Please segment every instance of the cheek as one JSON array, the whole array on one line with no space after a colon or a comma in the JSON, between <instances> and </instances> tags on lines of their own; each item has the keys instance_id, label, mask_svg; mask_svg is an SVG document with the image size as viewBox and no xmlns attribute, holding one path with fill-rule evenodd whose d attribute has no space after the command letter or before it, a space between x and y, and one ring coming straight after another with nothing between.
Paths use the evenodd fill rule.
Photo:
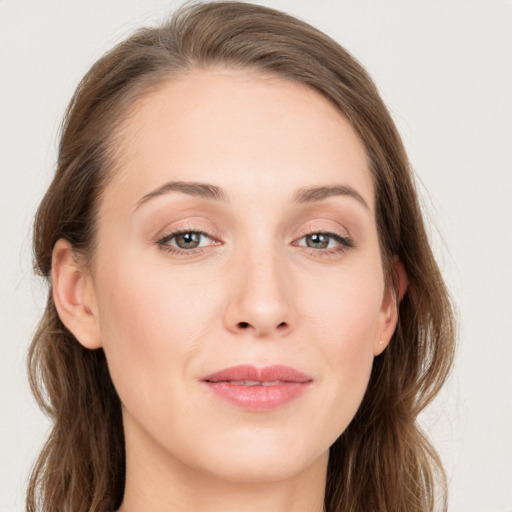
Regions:
<instances>
[{"instance_id":1,"label":"cheek","mask_svg":"<svg viewBox=\"0 0 512 512\"><path fill-rule=\"evenodd\" d=\"M383 292L383 278L379 271L353 268L335 271L330 274L323 276L321 281L314 286L306 282L302 286L302 292L298 295L303 297L304 303L301 309L305 318L300 320L306 325L314 325L319 340L325 340L327 350L335 353L341 357L345 355L350 358L358 354L364 354L364 347L373 343L378 329Z\"/></svg>"},{"instance_id":2,"label":"cheek","mask_svg":"<svg viewBox=\"0 0 512 512\"><path fill-rule=\"evenodd\" d=\"M333 442L346 428L356 413L362 400L368 384L373 362L373 348L378 332L381 301L381 287L374 284L381 282L382 278L378 273L366 273L353 272L324 281L324 294L316 293L310 296L306 309L309 313L308 323L315 326L315 337L325 365L321 384L323 388L322 403L315 418L316 428L327 430L326 436Z\"/></svg>"},{"instance_id":3,"label":"cheek","mask_svg":"<svg viewBox=\"0 0 512 512\"><path fill-rule=\"evenodd\" d=\"M156 383L164 389L168 389L181 379L188 366L200 349L200 342L211 316L208 299L204 295L198 294L199 283L192 283L176 274L171 274L166 266L142 265L131 266L126 257L120 264L102 270L98 280L102 287L99 291L98 309L100 313L100 330L103 344L113 381L123 402L128 406L130 402L136 402L137 407L151 402L154 397Z\"/></svg>"}]
</instances>

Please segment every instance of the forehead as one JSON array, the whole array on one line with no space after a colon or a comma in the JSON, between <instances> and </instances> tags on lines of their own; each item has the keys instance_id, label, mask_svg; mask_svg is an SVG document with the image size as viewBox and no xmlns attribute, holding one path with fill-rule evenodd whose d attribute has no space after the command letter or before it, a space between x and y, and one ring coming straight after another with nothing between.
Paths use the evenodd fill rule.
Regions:
<instances>
[{"instance_id":1,"label":"forehead","mask_svg":"<svg viewBox=\"0 0 512 512\"><path fill-rule=\"evenodd\" d=\"M287 194L291 199L293 191L301 187L337 184L345 184L357 189L373 210L373 186L364 147L353 127L336 107L318 92L306 86L272 75L266 75L253 71L218 68L191 72L171 79L156 91L146 95L133 106L120 131L117 169L111 185L130 193L134 201L167 181L181 180L213 183L225 189L229 199L238 194L260 194L260 198Z\"/></svg>"}]
</instances>

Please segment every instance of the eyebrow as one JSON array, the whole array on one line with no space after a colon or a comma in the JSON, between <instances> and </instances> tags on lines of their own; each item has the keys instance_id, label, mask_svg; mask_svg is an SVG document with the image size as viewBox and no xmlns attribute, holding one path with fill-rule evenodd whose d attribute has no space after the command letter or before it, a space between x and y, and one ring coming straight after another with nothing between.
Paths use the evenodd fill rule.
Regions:
<instances>
[{"instance_id":1,"label":"eyebrow","mask_svg":"<svg viewBox=\"0 0 512 512\"><path fill-rule=\"evenodd\" d=\"M135 208L137 208L151 199L168 193L177 191L190 196L220 201L227 201L227 195L222 188L212 184L195 182L172 181L164 184L145 195L136 203ZM347 196L356 200L366 208L370 208L360 193L352 187L345 185L331 185L325 186L303 187L296 192L293 198L293 202L301 204L320 201L335 196Z\"/></svg>"},{"instance_id":2,"label":"eyebrow","mask_svg":"<svg viewBox=\"0 0 512 512\"><path fill-rule=\"evenodd\" d=\"M360 193L352 187L345 185L330 185L332 186L327 186L305 187L298 190L294 197L294 202L299 203L309 203L319 201L335 196L347 196L356 200L369 210L369 206Z\"/></svg>"},{"instance_id":3,"label":"eyebrow","mask_svg":"<svg viewBox=\"0 0 512 512\"><path fill-rule=\"evenodd\" d=\"M167 194L176 191L190 196L221 201L226 201L227 197L224 191L219 187L211 184L192 182L172 181L174 182L168 182L145 195L136 203L135 208L137 208L151 199L155 197Z\"/></svg>"}]
</instances>

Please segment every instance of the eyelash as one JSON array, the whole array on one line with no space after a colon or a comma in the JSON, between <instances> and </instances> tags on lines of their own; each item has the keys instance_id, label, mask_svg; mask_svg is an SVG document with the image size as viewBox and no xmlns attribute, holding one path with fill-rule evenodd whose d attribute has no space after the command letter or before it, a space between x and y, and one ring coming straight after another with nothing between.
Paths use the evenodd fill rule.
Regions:
<instances>
[{"instance_id":1,"label":"eyelash","mask_svg":"<svg viewBox=\"0 0 512 512\"><path fill-rule=\"evenodd\" d=\"M200 236L204 236L214 241L214 237L203 231L199 229L192 227L186 227L188 228L179 229L171 232L165 235L156 242L159 247L164 251L169 254L178 255L190 255L195 254L201 252L202 248L182 249L168 245L171 240L181 235L190 233L199 234ZM214 245L221 245L219 242Z\"/></svg>"},{"instance_id":2,"label":"eyelash","mask_svg":"<svg viewBox=\"0 0 512 512\"><path fill-rule=\"evenodd\" d=\"M350 237L340 235L339 233L319 230L314 230L305 233L299 238L292 242L292 245L309 249L309 253L316 257L331 257L339 255L354 247L353 241ZM204 231L191 227L185 229L179 229L166 234L156 242L162 250L169 254L178 255L193 255L201 252L204 248L181 249L168 244L171 240L180 235L194 233L208 238L215 242L215 238ZM297 242L310 235L322 235L327 236L339 243L336 247L328 249L318 249L296 244ZM212 245L223 245L218 241Z\"/></svg>"},{"instance_id":3,"label":"eyelash","mask_svg":"<svg viewBox=\"0 0 512 512\"><path fill-rule=\"evenodd\" d=\"M319 257L334 257L345 253L349 249L353 248L354 246L353 240L349 237L335 232L319 230L315 230L304 233L296 242L291 243L295 246L304 247L312 256ZM334 240L338 245L332 248L319 249L296 244L297 242L311 235L321 235L326 236Z\"/></svg>"}]
</instances>

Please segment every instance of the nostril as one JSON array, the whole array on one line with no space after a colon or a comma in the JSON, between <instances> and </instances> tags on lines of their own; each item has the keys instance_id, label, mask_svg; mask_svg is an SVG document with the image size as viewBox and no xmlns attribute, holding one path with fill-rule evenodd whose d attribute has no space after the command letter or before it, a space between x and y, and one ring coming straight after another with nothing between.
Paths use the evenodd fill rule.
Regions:
<instances>
[{"instance_id":1,"label":"nostril","mask_svg":"<svg viewBox=\"0 0 512 512\"><path fill-rule=\"evenodd\" d=\"M241 329L245 329L249 328L251 324L247 322L243 321L238 323L238 327ZM286 328L287 326L286 322L281 322L281 323L277 325L277 329L281 329L279 330Z\"/></svg>"}]
</instances>

